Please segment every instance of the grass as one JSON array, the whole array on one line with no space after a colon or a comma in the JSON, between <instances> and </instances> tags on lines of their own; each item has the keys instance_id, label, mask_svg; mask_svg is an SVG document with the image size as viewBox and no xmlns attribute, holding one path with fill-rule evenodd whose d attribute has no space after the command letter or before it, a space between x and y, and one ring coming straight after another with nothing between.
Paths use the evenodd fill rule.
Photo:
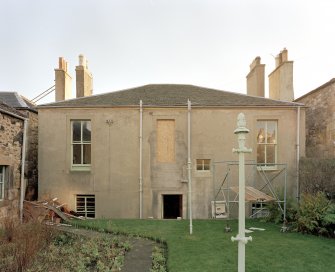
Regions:
<instances>
[{"instance_id":1,"label":"grass","mask_svg":"<svg viewBox=\"0 0 335 272\"><path fill-rule=\"evenodd\" d=\"M108 220L81 221L77 223L94 229L146 237L167 243L168 260L167 265L170 272L196 271L203 272L208 271L212 272L219 271L237 271L237 243L230 240L231 236L235 236L238 228L237 221L229 221L233 231L229 233L224 232L227 221L219 220L193 220L193 235L189 235L189 222L185 220L128 220L114 219ZM335 240L296 233L280 233L280 226L270 223L266 223L256 220L247 220L246 227L252 227L265 228L265 231L256 231L250 234L254 240L246 245L246 271L253 272L272 271L270 272L285 271L306 272L311 271L315 272L322 271L335 271L334 253L335 245Z\"/></svg>"}]
</instances>

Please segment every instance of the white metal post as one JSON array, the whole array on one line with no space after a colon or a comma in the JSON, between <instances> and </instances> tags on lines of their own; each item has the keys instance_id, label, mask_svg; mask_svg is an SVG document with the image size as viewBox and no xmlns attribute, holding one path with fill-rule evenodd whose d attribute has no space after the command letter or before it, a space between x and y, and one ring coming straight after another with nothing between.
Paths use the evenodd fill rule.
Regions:
<instances>
[{"instance_id":1,"label":"white metal post","mask_svg":"<svg viewBox=\"0 0 335 272\"><path fill-rule=\"evenodd\" d=\"M140 138L139 136L140 143L139 158L140 162L139 169L139 189L140 197L139 195L140 201L139 206L140 209L139 214L139 218L142 219L143 215L143 104L141 99L140 102Z\"/></svg>"},{"instance_id":2,"label":"white metal post","mask_svg":"<svg viewBox=\"0 0 335 272\"><path fill-rule=\"evenodd\" d=\"M246 127L246 122L245 117L243 113L239 113L237 120L237 129L235 129L234 133L237 134L238 142L239 146L238 149L233 148L233 152L239 154L239 234L235 237L231 237L231 241L238 241L238 272L245 272L245 245L248 241L252 241L252 237L245 237L245 164L244 153L251 153L252 150L245 147L245 143L246 135L249 131Z\"/></svg>"},{"instance_id":3,"label":"white metal post","mask_svg":"<svg viewBox=\"0 0 335 272\"><path fill-rule=\"evenodd\" d=\"M190 230L190 234L194 233L193 232L192 217L192 180L191 173L192 175L191 168L192 168L191 165L191 102L192 101L188 100L188 161L187 165L188 171L188 191L189 189L188 196L189 213L190 227L189 225Z\"/></svg>"}]
</instances>

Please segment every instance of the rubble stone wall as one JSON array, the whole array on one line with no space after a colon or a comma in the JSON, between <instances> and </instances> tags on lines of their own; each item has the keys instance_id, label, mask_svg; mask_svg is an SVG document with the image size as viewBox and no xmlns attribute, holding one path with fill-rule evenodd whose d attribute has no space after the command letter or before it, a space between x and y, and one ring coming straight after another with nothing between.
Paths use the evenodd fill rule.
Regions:
<instances>
[{"instance_id":1,"label":"rubble stone wall","mask_svg":"<svg viewBox=\"0 0 335 272\"><path fill-rule=\"evenodd\" d=\"M21 120L0 112L0 165L5 167L5 190L4 199L0 201L0 227L6 217L11 218L15 220L19 218L19 203L21 171L21 158L23 139L23 120Z\"/></svg>"},{"instance_id":2,"label":"rubble stone wall","mask_svg":"<svg viewBox=\"0 0 335 272\"><path fill-rule=\"evenodd\" d=\"M37 200L38 184L38 118L38 114L30 111L26 111L25 114L28 118L28 124L26 144L26 148L25 171L25 178L27 182L26 199L29 200Z\"/></svg>"},{"instance_id":3,"label":"rubble stone wall","mask_svg":"<svg viewBox=\"0 0 335 272\"><path fill-rule=\"evenodd\" d=\"M331 83L322 87L318 90L299 100L298 102L304 103L308 108L306 110L306 156L310 158L322 158L326 159L335 157L335 101L334 97L335 87L335 82L329 82Z\"/></svg>"}]
</instances>

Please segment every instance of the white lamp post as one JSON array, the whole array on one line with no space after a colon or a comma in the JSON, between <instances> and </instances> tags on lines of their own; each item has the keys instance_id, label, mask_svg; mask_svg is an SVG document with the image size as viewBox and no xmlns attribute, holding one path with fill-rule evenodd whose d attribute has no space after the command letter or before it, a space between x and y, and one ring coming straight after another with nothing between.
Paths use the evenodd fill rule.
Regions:
<instances>
[{"instance_id":1,"label":"white lamp post","mask_svg":"<svg viewBox=\"0 0 335 272\"><path fill-rule=\"evenodd\" d=\"M231 241L238 241L238 272L245 272L245 245L248 241L252 241L252 237L245 237L245 164L244 153L250 153L253 151L245 147L245 143L246 135L249 131L246 127L246 122L245 117L243 113L239 113L237 120L237 129L235 129L234 134L237 134L239 147L237 149L233 148L233 152L239 154L239 234L235 237L231 237Z\"/></svg>"}]
</instances>

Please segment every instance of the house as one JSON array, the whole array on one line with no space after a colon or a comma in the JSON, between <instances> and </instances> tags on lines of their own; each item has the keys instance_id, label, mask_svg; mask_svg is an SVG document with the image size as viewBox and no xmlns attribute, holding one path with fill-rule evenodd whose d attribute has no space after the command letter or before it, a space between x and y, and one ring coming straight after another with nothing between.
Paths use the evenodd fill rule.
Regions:
<instances>
[{"instance_id":1,"label":"house","mask_svg":"<svg viewBox=\"0 0 335 272\"><path fill-rule=\"evenodd\" d=\"M36 200L38 191L37 187L38 183L38 165L37 167L38 159L37 157L38 153L38 113L36 107L31 101L15 92L0 92L0 100L2 101L22 114L27 120L26 148L26 152L25 171L24 175L26 187L26 200Z\"/></svg>"},{"instance_id":2,"label":"house","mask_svg":"<svg viewBox=\"0 0 335 272\"><path fill-rule=\"evenodd\" d=\"M245 160L254 162L246 177L253 186L258 188L265 187L260 173L278 174L279 166L285 164L286 174L273 188L283 188L287 182L287 193L294 197L297 192L297 165L299 157L304 154L304 132L305 109L302 104L282 100L293 97L293 89L282 88L283 79L294 63L287 60L287 52L281 52L276 69L270 76L271 87L270 94L276 95L276 99L264 98L264 65L260 63L260 58L256 58L251 65L247 80L248 95L229 92L191 85L169 84L153 84L104 94L92 95L92 77L82 56L76 69L77 75L77 99L68 99L71 78L68 74L66 62L61 58L59 62L59 69L55 69L56 79L56 102L39 106L39 198L57 197L80 214L89 217L128 218L188 218L188 200L191 200L194 218L208 218L212 216L212 204L216 197L215 181L225 179L224 167L218 163L223 161L229 164L239 158L231 150L238 145L235 134L237 116L241 111L246 115L247 126L250 130L245 144L254 150ZM231 173L231 185L237 185L236 173ZM192 192L188 185L192 182ZM289 81L292 75L287 75Z\"/></svg>"},{"instance_id":3,"label":"house","mask_svg":"<svg viewBox=\"0 0 335 272\"><path fill-rule=\"evenodd\" d=\"M317 88L295 100L296 102L303 103L307 106L306 111L306 156L310 158L328 159L335 157L335 95L334 97L335 89L335 79L331 79L331 80Z\"/></svg>"},{"instance_id":4,"label":"house","mask_svg":"<svg viewBox=\"0 0 335 272\"><path fill-rule=\"evenodd\" d=\"M24 171L24 168L22 162L25 156L24 139L25 132L27 125L25 116L15 109L0 101L0 227L8 217L16 221L19 218L20 200L24 196L21 189L24 181L23 175L20 174Z\"/></svg>"}]
</instances>

